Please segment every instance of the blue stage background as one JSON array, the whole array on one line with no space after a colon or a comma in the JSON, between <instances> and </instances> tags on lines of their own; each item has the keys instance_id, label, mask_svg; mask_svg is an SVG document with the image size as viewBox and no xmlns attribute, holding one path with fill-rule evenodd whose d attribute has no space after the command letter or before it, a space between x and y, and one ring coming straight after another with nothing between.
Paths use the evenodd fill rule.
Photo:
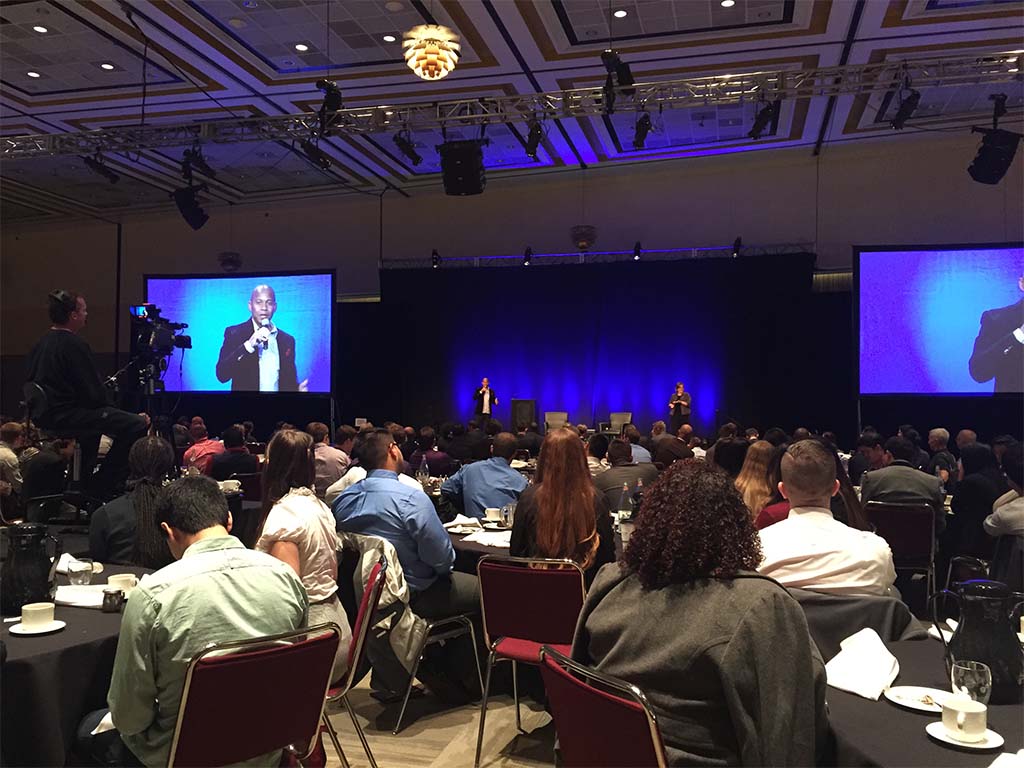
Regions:
<instances>
[{"instance_id":1,"label":"blue stage background","mask_svg":"<svg viewBox=\"0 0 1024 768\"><path fill-rule=\"evenodd\" d=\"M978 383L970 376L968 365L983 311L1014 304L1022 297L1017 283L1024 271L1024 249L1018 248L866 251L859 253L860 393L865 394L992 394L994 382Z\"/></svg>"},{"instance_id":2,"label":"blue stage background","mask_svg":"<svg viewBox=\"0 0 1024 768\"><path fill-rule=\"evenodd\" d=\"M331 342L333 295L333 275L318 274L229 277L146 277L146 300L160 307L164 318L190 325L185 333L191 336L193 348L187 351L175 350L164 378L166 390L203 392L230 391L232 382L221 383L216 376L216 366L226 327L239 324L251 317L247 305L253 287L265 283L274 288L278 308L272 320L279 328L295 337L298 381L308 378L308 391L312 393L329 393L331 389Z\"/></svg>"}]
</instances>

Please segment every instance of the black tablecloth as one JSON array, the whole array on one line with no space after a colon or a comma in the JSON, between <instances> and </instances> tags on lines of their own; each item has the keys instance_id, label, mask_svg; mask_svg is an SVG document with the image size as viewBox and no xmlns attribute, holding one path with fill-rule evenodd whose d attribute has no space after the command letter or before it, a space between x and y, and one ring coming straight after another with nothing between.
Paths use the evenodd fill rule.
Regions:
<instances>
[{"instance_id":1,"label":"black tablecloth","mask_svg":"<svg viewBox=\"0 0 1024 768\"><path fill-rule=\"evenodd\" d=\"M53 634L30 637L12 635L8 629L16 622L4 623L1 635L6 646L7 656L0 682L0 704L3 764L11 766L63 766L73 744L78 724L86 713L106 706L106 697L111 677L121 620L121 613L105 613L95 609L77 608L57 605L54 618L67 622L67 627ZM120 573L146 574L148 570L108 564L95 578L96 583L104 583L108 575ZM58 577L60 584L66 583L66 577Z\"/></svg>"},{"instance_id":2,"label":"black tablecloth","mask_svg":"<svg viewBox=\"0 0 1024 768\"><path fill-rule=\"evenodd\" d=\"M830 721L835 737L835 762L841 766L920 766L924 768L940 768L948 766L985 767L990 765L1000 750L968 751L948 746L931 738L925 731L926 724L941 719L939 714L919 712L896 706L883 698L873 701L829 687L827 696L830 712ZM899 661L900 671L894 685L920 685L950 691L950 681L944 665L942 643L930 638L926 640L888 643L887 647ZM1013 753L1024 747L1024 705L989 705L988 726L1006 740L1001 751Z\"/></svg>"},{"instance_id":3,"label":"black tablecloth","mask_svg":"<svg viewBox=\"0 0 1024 768\"><path fill-rule=\"evenodd\" d=\"M454 566L455 571L476 575L477 563L481 557L488 554L506 557L510 556L510 550L506 548L486 546L475 542L465 541L465 535L449 534L456 554Z\"/></svg>"}]
</instances>

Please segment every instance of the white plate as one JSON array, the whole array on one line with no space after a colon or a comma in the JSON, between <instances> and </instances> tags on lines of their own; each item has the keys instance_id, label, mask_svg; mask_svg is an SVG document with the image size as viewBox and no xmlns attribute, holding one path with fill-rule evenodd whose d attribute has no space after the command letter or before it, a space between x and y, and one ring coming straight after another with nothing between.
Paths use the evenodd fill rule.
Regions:
<instances>
[{"instance_id":1,"label":"white plate","mask_svg":"<svg viewBox=\"0 0 1024 768\"><path fill-rule=\"evenodd\" d=\"M485 530L498 531L508 530L504 525L498 522L492 522L486 522L482 525Z\"/></svg>"},{"instance_id":2,"label":"white plate","mask_svg":"<svg viewBox=\"0 0 1024 768\"><path fill-rule=\"evenodd\" d=\"M26 636L45 634L55 632L62 629L66 626L66 622L59 620L54 620L46 624L32 629L26 629L20 622L10 627L10 634Z\"/></svg>"},{"instance_id":3,"label":"white plate","mask_svg":"<svg viewBox=\"0 0 1024 768\"><path fill-rule=\"evenodd\" d=\"M941 713L942 709L941 703L952 694L938 689L914 686L895 686L884 690L883 695L890 701L900 706L919 711ZM936 703L929 704L922 701L927 695Z\"/></svg>"},{"instance_id":4,"label":"white plate","mask_svg":"<svg viewBox=\"0 0 1024 768\"><path fill-rule=\"evenodd\" d=\"M965 742L951 738L946 731L941 721L937 721L928 724L925 731L935 739L960 748L971 750L988 750L1000 748L1004 743L1003 737L987 728L984 739L974 742Z\"/></svg>"}]
</instances>

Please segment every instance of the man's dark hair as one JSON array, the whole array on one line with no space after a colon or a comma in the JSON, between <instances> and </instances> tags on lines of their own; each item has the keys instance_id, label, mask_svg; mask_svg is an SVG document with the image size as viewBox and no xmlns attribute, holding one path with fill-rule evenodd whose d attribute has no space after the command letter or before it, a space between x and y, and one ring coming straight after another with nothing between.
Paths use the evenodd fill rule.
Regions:
<instances>
[{"instance_id":1,"label":"man's dark hair","mask_svg":"<svg viewBox=\"0 0 1024 768\"><path fill-rule=\"evenodd\" d=\"M407 436L403 426L394 422L391 422L388 427L396 444L401 446L406 442Z\"/></svg>"},{"instance_id":2,"label":"man's dark hair","mask_svg":"<svg viewBox=\"0 0 1024 768\"><path fill-rule=\"evenodd\" d=\"M916 448L920 443L920 435L918 431L909 425L905 425L900 428L903 437L911 442Z\"/></svg>"},{"instance_id":3,"label":"man's dark hair","mask_svg":"<svg viewBox=\"0 0 1024 768\"><path fill-rule=\"evenodd\" d=\"M55 324L60 325L66 324L69 320L72 313L76 311L79 295L73 292L58 289L48 294L48 312L50 320Z\"/></svg>"},{"instance_id":4,"label":"man's dark hair","mask_svg":"<svg viewBox=\"0 0 1024 768\"><path fill-rule=\"evenodd\" d=\"M477 420L474 419L467 422L467 430L470 431L479 429L480 426Z\"/></svg>"},{"instance_id":5,"label":"man's dark hair","mask_svg":"<svg viewBox=\"0 0 1024 768\"><path fill-rule=\"evenodd\" d=\"M420 450L424 452L432 450L436 441L436 437L434 429L430 426L425 426L420 429L417 443Z\"/></svg>"},{"instance_id":6,"label":"man's dark hair","mask_svg":"<svg viewBox=\"0 0 1024 768\"><path fill-rule=\"evenodd\" d=\"M630 444L639 444L641 437L641 433L634 423L626 423L623 428L622 435Z\"/></svg>"},{"instance_id":7,"label":"man's dark hair","mask_svg":"<svg viewBox=\"0 0 1024 768\"><path fill-rule=\"evenodd\" d=\"M992 446L1004 446L1002 445L1010 446L1018 442L1012 435L1006 434L995 436L992 442Z\"/></svg>"},{"instance_id":8,"label":"man's dark hair","mask_svg":"<svg viewBox=\"0 0 1024 768\"><path fill-rule=\"evenodd\" d=\"M355 439L358 434L357 430L352 426L343 424L336 429L335 436L335 442L337 445L341 445L351 439Z\"/></svg>"},{"instance_id":9,"label":"man's dark hair","mask_svg":"<svg viewBox=\"0 0 1024 768\"><path fill-rule=\"evenodd\" d=\"M831 431L825 431L821 434L821 438L825 443L834 448L838 448L838 443L836 434Z\"/></svg>"},{"instance_id":10,"label":"man's dark hair","mask_svg":"<svg viewBox=\"0 0 1024 768\"><path fill-rule=\"evenodd\" d=\"M501 422L495 419L490 419L486 425L486 434L492 438L503 432L503 426Z\"/></svg>"},{"instance_id":11,"label":"man's dark hair","mask_svg":"<svg viewBox=\"0 0 1024 768\"><path fill-rule=\"evenodd\" d=\"M891 454L894 459L911 462L914 458L916 453L916 447L910 440L904 437L894 436L886 440L884 445L885 451Z\"/></svg>"},{"instance_id":12,"label":"man's dark hair","mask_svg":"<svg viewBox=\"0 0 1024 768\"><path fill-rule=\"evenodd\" d=\"M221 438L226 448L238 448L244 446L244 434L241 428L236 425L232 425L224 429L222 433Z\"/></svg>"},{"instance_id":13,"label":"man's dark hair","mask_svg":"<svg viewBox=\"0 0 1024 768\"><path fill-rule=\"evenodd\" d=\"M609 450L609 440L607 436L602 434L595 434L588 440L588 454L600 460L605 458Z\"/></svg>"},{"instance_id":14,"label":"man's dark hair","mask_svg":"<svg viewBox=\"0 0 1024 768\"><path fill-rule=\"evenodd\" d=\"M253 438L254 428L254 422L247 420L240 423L243 428L245 437L248 438Z\"/></svg>"},{"instance_id":15,"label":"man's dark hair","mask_svg":"<svg viewBox=\"0 0 1024 768\"><path fill-rule=\"evenodd\" d=\"M882 446L883 442L881 435L875 432L865 432L858 438L857 447L868 447L870 448Z\"/></svg>"},{"instance_id":16,"label":"man's dark hair","mask_svg":"<svg viewBox=\"0 0 1024 768\"><path fill-rule=\"evenodd\" d=\"M195 534L201 531L218 525L227 527L229 514L226 500L215 480L204 476L191 476L178 479L163 489L157 497L154 514L156 524L166 523L172 528L188 534Z\"/></svg>"},{"instance_id":17,"label":"man's dark hair","mask_svg":"<svg viewBox=\"0 0 1024 768\"><path fill-rule=\"evenodd\" d=\"M502 458L510 462L518 449L516 436L508 432L500 432L493 437L492 444L492 452L493 456Z\"/></svg>"},{"instance_id":18,"label":"man's dark hair","mask_svg":"<svg viewBox=\"0 0 1024 768\"><path fill-rule=\"evenodd\" d=\"M326 424L319 422L310 422L307 426L305 431L312 437L314 444L318 444L324 441L329 435L329 429Z\"/></svg>"},{"instance_id":19,"label":"man's dark hair","mask_svg":"<svg viewBox=\"0 0 1024 768\"><path fill-rule=\"evenodd\" d=\"M775 447L785 444L789 442L789 436L784 430L778 427L771 427L764 434L763 439L770 443Z\"/></svg>"},{"instance_id":20,"label":"man's dark hair","mask_svg":"<svg viewBox=\"0 0 1024 768\"><path fill-rule=\"evenodd\" d=\"M810 439L811 435L810 430L804 427L799 427L794 430L792 437L792 442L795 443L804 440Z\"/></svg>"},{"instance_id":21,"label":"man's dark hair","mask_svg":"<svg viewBox=\"0 0 1024 768\"><path fill-rule=\"evenodd\" d=\"M746 457L747 452L751 444L748 440L742 438L735 437L727 439L721 439L716 442L713 455L714 463L727 472L731 477L735 478L739 475Z\"/></svg>"},{"instance_id":22,"label":"man's dark hair","mask_svg":"<svg viewBox=\"0 0 1024 768\"><path fill-rule=\"evenodd\" d=\"M744 434L747 438L754 437L759 437L759 429L751 427L746 429Z\"/></svg>"},{"instance_id":23,"label":"man's dark hair","mask_svg":"<svg viewBox=\"0 0 1024 768\"><path fill-rule=\"evenodd\" d=\"M731 438L736 436L739 427L733 422L728 422L719 428L719 438Z\"/></svg>"},{"instance_id":24,"label":"man's dark hair","mask_svg":"<svg viewBox=\"0 0 1024 768\"><path fill-rule=\"evenodd\" d=\"M531 422L526 429L527 432L538 433L539 435L539 424L536 422Z\"/></svg>"},{"instance_id":25,"label":"man's dark hair","mask_svg":"<svg viewBox=\"0 0 1024 768\"><path fill-rule=\"evenodd\" d=\"M368 472L384 468L389 448L395 442L391 431L383 428L377 428L362 434L363 440L359 453L360 464Z\"/></svg>"},{"instance_id":26,"label":"man's dark hair","mask_svg":"<svg viewBox=\"0 0 1024 768\"><path fill-rule=\"evenodd\" d=\"M631 444L623 439L618 438L611 441L607 451L607 458L609 463L614 466L626 464L631 464L633 459Z\"/></svg>"},{"instance_id":27,"label":"man's dark hair","mask_svg":"<svg viewBox=\"0 0 1024 768\"><path fill-rule=\"evenodd\" d=\"M1002 458L1002 467L1008 479L1019 488L1024 487L1024 444L1017 442L1013 442L1006 450Z\"/></svg>"},{"instance_id":28,"label":"man's dark hair","mask_svg":"<svg viewBox=\"0 0 1024 768\"><path fill-rule=\"evenodd\" d=\"M461 423L456 423L451 426L449 438L453 438L458 437L466 434L466 430L465 426Z\"/></svg>"}]
</instances>

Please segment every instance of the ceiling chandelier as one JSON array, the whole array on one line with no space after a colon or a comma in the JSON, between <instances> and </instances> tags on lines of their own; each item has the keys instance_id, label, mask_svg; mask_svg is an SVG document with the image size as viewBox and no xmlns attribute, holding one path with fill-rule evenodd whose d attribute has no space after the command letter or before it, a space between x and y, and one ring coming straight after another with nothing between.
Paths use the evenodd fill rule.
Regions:
<instances>
[{"instance_id":1,"label":"ceiling chandelier","mask_svg":"<svg viewBox=\"0 0 1024 768\"><path fill-rule=\"evenodd\" d=\"M428 24L416 26L404 34L403 46L406 63L420 78L431 81L440 79L448 75L456 66L460 53L459 37L449 27Z\"/></svg>"}]
</instances>

